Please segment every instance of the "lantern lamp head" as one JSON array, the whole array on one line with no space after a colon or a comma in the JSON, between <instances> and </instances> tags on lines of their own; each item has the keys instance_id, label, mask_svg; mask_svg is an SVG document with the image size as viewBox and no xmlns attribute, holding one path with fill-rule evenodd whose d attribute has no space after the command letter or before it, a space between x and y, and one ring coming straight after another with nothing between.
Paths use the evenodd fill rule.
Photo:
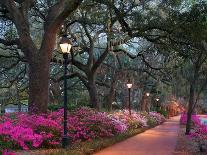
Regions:
<instances>
[{"instance_id":1,"label":"lantern lamp head","mask_svg":"<svg viewBox=\"0 0 207 155\"><path fill-rule=\"evenodd\" d=\"M127 87L128 89L132 88L132 84L129 79L127 83Z\"/></svg>"},{"instance_id":2,"label":"lantern lamp head","mask_svg":"<svg viewBox=\"0 0 207 155\"><path fill-rule=\"evenodd\" d=\"M70 51L72 46L70 41L67 36L68 35L63 35L61 39L59 45L60 43L60 47L63 54L66 53L68 54Z\"/></svg>"},{"instance_id":3,"label":"lantern lamp head","mask_svg":"<svg viewBox=\"0 0 207 155\"><path fill-rule=\"evenodd\" d=\"M150 93L146 93L146 96L150 96Z\"/></svg>"}]
</instances>

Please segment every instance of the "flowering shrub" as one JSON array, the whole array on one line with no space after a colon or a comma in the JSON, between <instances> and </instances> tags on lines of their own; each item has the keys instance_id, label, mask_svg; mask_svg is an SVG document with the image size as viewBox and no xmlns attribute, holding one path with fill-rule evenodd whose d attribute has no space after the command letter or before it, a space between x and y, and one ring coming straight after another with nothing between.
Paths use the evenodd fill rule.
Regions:
<instances>
[{"instance_id":1,"label":"flowering shrub","mask_svg":"<svg viewBox=\"0 0 207 155\"><path fill-rule=\"evenodd\" d=\"M198 145L207 145L207 126L201 123L201 122L200 118L196 115L192 115L192 126L193 124L192 128L193 127L190 133L189 138L198 143L200 144ZM188 114L184 113L181 115L180 122L181 124L185 125L187 122L187 115Z\"/></svg>"},{"instance_id":2,"label":"flowering shrub","mask_svg":"<svg viewBox=\"0 0 207 155\"><path fill-rule=\"evenodd\" d=\"M118 120L124 124L125 124L126 127L124 128L134 128L145 127L149 126L147 124L147 119L139 113L132 110L131 113L131 115L130 115L128 110L121 110L117 112L115 112L109 116L115 120Z\"/></svg>"},{"instance_id":3,"label":"flowering shrub","mask_svg":"<svg viewBox=\"0 0 207 155\"><path fill-rule=\"evenodd\" d=\"M200 120L198 116L196 115L192 115L191 117L192 123L192 125L195 125L200 124ZM186 125L187 121L187 114L186 113L182 113L181 115L180 122L182 125Z\"/></svg>"},{"instance_id":4,"label":"flowering shrub","mask_svg":"<svg viewBox=\"0 0 207 155\"><path fill-rule=\"evenodd\" d=\"M195 125L193 129L192 129L190 134L189 137L191 139L195 142L197 142L199 145L200 149L202 149L203 145L206 149L207 145L207 126L202 124L197 124L196 127Z\"/></svg>"},{"instance_id":5,"label":"flowering shrub","mask_svg":"<svg viewBox=\"0 0 207 155\"><path fill-rule=\"evenodd\" d=\"M120 133L124 132L126 129L122 123L118 121L116 121L112 119L105 113L98 112L94 110L86 108L81 108L71 114L68 118L69 121L68 125L69 131L69 136L73 141L82 140L89 140L93 138L105 137L109 137L114 135Z\"/></svg>"},{"instance_id":6,"label":"flowering shrub","mask_svg":"<svg viewBox=\"0 0 207 155\"><path fill-rule=\"evenodd\" d=\"M207 140L207 126L205 125L200 125L196 126L190 134L190 137L194 139L196 141L198 141Z\"/></svg>"},{"instance_id":7,"label":"flowering shrub","mask_svg":"<svg viewBox=\"0 0 207 155\"><path fill-rule=\"evenodd\" d=\"M13 155L14 153L8 151L11 149L23 149L25 150L39 148L52 148L60 146L63 134L63 109L46 114L38 115L34 114L30 115L26 113L18 113L6 114L0 117L0 154L8 155L9 154ZM105 137L110 137L120 133L122 133L129 129L146 127L150 125L147 123L149 119L153 119L155 122L155 124L159 124L164 121L164 117L154 112L147 114L148 113L143 114L138 112L132 111L130 116L128 110L124 110L115 112L110 114L104 112L100 112L87 108L81 108L76 110L69 113L68 118L68 135L73 142L77 142L89 140L96 138Z\"/></svg>"},{"instance_id":8,"label":"flowering shrub","mask_svg":"<svg viewBox=\"0 0 207 155\"><path fill-rule=\"evenodd\" d=\"M165 117L159 113L153 112L149 112L149 115L147 115L157 123L155 124L160 124L165 121Z\"/></svg>"},{"instance_id":9,"label":"flowering shrub","mask_svg":"<svg viewBox=\"0 0 207 155\"><path fill-rule=\"evenodd\" d=\"M19 124L24 127L28 127L32 128L34 132L42 136L42 146L45 147L56 147L56 145L59 145L61 140L61 121L59 124L57 121L50 118L45 115L37 115L19 114L21 115L17 115L17 118L15 123ZM35 119L35 123L34 121Z\"/></svg>"},{"instance_id":10,"label":"flowering shrub","mask_svg":"<svg viewBox=\"0 0 207 155\"><path fill-rule=\"evenodd\" d=\"M35 134L31 128L25 128L21 126L17 125L14 125L10 122L5 122L1 124L0 125L0 139L1 149L14 148L21 148L25 150L27 150L32 147L35 148L39 147L42 142L42 138L41 135Z\"/></svg>"}]
</instances>

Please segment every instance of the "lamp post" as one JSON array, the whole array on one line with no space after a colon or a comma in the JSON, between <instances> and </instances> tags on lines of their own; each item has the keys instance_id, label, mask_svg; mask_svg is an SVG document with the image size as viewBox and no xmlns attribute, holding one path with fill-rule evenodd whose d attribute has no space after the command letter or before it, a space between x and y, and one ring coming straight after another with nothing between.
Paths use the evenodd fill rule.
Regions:
<instances>
[{"instance_id":1,"label":"lamp post","mask_svg":"<svg viewBox=\"0 0 207 155\"><path fill-rule=\"evenodd\" d=\"M129 113L131 116L131 109L130 96L130 91L132 87L132 84L129 79L127 85L129 96Z\"/></svg>"},{"instance_id":2,"label":"lamp post","mask_svg":"<svg viewBox=\"0 0 207 155\"><path fill-rule=\"evenodd\" d=\"M60 43L60 47L62 51L64 60L64 122L63 120L64 126L64 134L62 138L62 147L65 148L69 145L69 138L67 134L68 133L67 126L67 77L66 79L67 71L67 65L69 60L68 59L68 55L70 51L72 46L69 39L68 39L67 35L63 35L61 39L59 45Z\"/></svg>"},{"instance_id":3,"label":"lamp post","mask_svg":"<svg viewBox=\"0 0 207 155\"><path fill-rule=\"evenodd\" d=\"M157 104L157 111L159 110L158 107L159 109L158 103L160 99L158 98L156 98Z\"/></svg>"},{"instance_id":4,"label":"lamp post","mask_svg":"<svg viewBox=\"0 0 207 155\"><path fill-rule=\"evenodd\" d=\"M148 91L146 94L147 106L147 110L150 111L150 98L149 100L150 93Z\"/></svg>"}]
</instances>

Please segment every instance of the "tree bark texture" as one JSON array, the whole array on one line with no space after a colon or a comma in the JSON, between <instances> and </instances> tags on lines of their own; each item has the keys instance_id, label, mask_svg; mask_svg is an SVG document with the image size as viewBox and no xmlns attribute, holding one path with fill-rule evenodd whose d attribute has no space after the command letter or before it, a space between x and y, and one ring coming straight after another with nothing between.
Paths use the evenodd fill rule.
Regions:
<instances>
[{"instance_id":1,"label":"tree bark texture","mask_svg":"<svg viewBox=\"0 0 207 155\"><path fill-rule=\"evenodd\" d=\"M39 61L36 62L35 60L33 63L29 64L29 112L34 113L46 113L49 99L49 90L48 92L49 86L49 63L47 59L45 60L40 60L42 59L41 57Z\"/></svg>"},{"instance_id":2,"label":"tree bark texture","mask_svg":"<svg viewBox=\"0 0 207 155\"><path fill-rule=\"evenodd\" d=\"M147 111L147 101L145 93L142 95L141 104L141 111Z\"/></svg>"},{"instance_id":3,"label":"tree bark texture","mask_svg":"<svg viewBox=\"0 0 207 155\"><path fill-rule=\"evenodd\" d=\"M195 88L196 82L198 78L198 74L200 67L199 65L195 65L194 71L194 75L192 81L190 83L190 92L189 96L190 95L188 108L187 117L186 129L186 133L184 134L188 135L190 134L191 126L191 119L192 121L191 117L193 112L193 110L195 99Z\"/></svg>"},{"instance_id":4,"label":"tree bark texture","mask_svg":"<svg viewBox=\"0 0 207 155\"><path fill-rule=\"evenodd\" d=\"M111 83L111 88L110 86L109 94L107 96L107 105L108 111L111 111L112 109L112 102L116 101L115 100L115 92L116 82L116 78L114 77Z\"/></svg>"},{"instance_id":5,"label":"tree bark texture","mask_svg":"<svg viewBox=\"0 0 207 155\"><path fill-rule=\"evenodd\" d=\"M195 81L193 81L190 85L190 95L188 108L187 117L186 129L186 133L184 134L189 135L191 128L191 122L192 118L191 118L193 110L194 99L195 91Z\"/></svg>"},{"instance_id":6,"label":"tree bark texture","mask_svg":"<svg viewBox=\"0 0 207 155\"><path fill-rule=\"evenodd\" d=\"M98 96L97 90L95 82L95 80L91 79L92 80L89 79L88 89L90 98L90 102L93 108L98 109L96 110L100 110L100 106Z\"/></svg>"}]
</instances>

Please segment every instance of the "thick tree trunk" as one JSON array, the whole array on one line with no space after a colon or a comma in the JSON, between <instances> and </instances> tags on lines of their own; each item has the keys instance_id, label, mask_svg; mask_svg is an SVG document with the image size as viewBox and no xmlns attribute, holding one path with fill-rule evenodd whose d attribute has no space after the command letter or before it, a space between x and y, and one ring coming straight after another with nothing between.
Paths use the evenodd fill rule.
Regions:
<instances>
[{"instance_id":1,"label":"thick tree trunk","mask_svg":"<svg viewBox=\"0 0 207 155\"><path fill-rule=\"evenodd\" d=\"M198 78L198 74L200 67L199 65L195 65L194 74L192 81L190 83L190 92L189 96L190 95L188 108L187 117L186 129L186 133L184 134L189 135L191 128L191 118L193 110L195 97L195 88L196 82Z\"/></svg>"},{"instance_id":2,"label":"thick tree trunk","mask_svg":"<svg viewBox=\"0 0 207 155\"><path fill-rule=\"evenodd\" d=\"M29 67L29 106L28 104L29 112L32 113L46 113L47 111L48 102L49 98L49 90L48 92L49 84L49 62L47 58L41 55L34 59L35 61L30 62Z\"/></svg>"},{"instance_id":3,"label":"thick tree trunk","mask_svg":"<svg viewBox=\"0 0 207 155\"><path fill-rule=\"evenodd\" d=\"M145 91L143 95L142 94L141 105L141 111L146 111L147 109L147 102L145 94Z\"/></svg>"},{"instance_id":4,"label":"thick tree trunk","mask_svg":"<svg viewBox=\"0 0 207 155\"><path fill-rule=\"evenodd\" d=\"M92 106L92 108L94 108L98 110L100 110L100 103L99 102L97 90L94 78L91 78L92 76L89 77L88 85L88 89L90 98L90 102Z\"/></svg>"}]
</instances>

